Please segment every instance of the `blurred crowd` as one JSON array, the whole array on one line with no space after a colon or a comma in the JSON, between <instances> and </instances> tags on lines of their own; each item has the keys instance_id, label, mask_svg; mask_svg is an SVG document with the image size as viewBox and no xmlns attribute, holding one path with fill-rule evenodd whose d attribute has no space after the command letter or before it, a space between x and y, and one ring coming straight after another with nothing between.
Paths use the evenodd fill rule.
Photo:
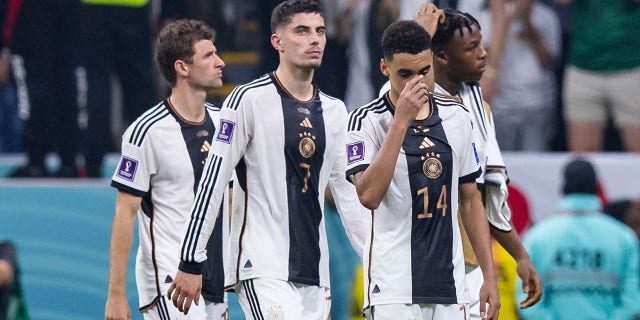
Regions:
<instances>
[{"instance_id":1,"label":"blurred crowd","mask_svg":"<svg viewBox=\"0 0 640 320\"><path fill-rule=\"evenodd\" d=\"M270 11L280 0L6 0L0 4L0 23L2 27L0 67L0 153L25 153L27 161L10 174L14 177L100 177L104 154L116 151L123 129L169 91L153 67L153 38L159 28L174 19L193 18L205 21L217 31L216 45L222 53L251 52L258 54L259 60L247 68L234 68L234 61L227 61L225 84L238 84L272 70L277 64L277 54L268 41ZM455 7L474 16L482 26L483 44L488 51L487 68L481 83L485 98L491 106L501 149L507 151L640 151L640 57L640 37L633 34L640 26L640 0L615 0L604 2L593 0L433 0L439 8ZM394 20L411 18L423 0L323 0L327 29L327 45L322 66L316 74L316 81L324 92L344 100L350 110L371 100L385 81L379 70L381 32ZM58 155L61 163L54 172L48 172L44 157L51 152ZM211 101L219 105L225 96L213 93Z\"/></svg>"}]
</instances>

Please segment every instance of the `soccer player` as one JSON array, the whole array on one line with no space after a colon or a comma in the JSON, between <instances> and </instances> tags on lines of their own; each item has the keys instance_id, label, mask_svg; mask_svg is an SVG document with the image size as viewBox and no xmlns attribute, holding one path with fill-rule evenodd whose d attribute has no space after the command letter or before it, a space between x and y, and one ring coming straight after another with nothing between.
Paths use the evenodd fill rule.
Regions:
<instances>
[{"instance_id":1,"label":"soccer player","mask_svg":"<svg viewBox=\"0 0 640 320\"><path fill-rule=\"evenodd\" d=\"M507 177L505 167L495 135L493 119L488 104L484 103L478 82L486 69L487 53L481 45L481 35L479 23L471 15L452 9L445 9L445 22L439 25L433 37L435 92L454 97L469 109L472 118L474 135L478 156L482 163L483 173L476 181L484 194L484 204L490 226L491 235L498 241L517 262L517 273L523 281L523 290L528 297L519 303L521 308L527 308L540 300L542 293L540 279L523 245L510 222L511 213L506 203L507 193ZM481 271L471 249L465 246L465 260L467 264L467 277L472 299L470 306L472 319L479 317L479 288L482 281Z\"/></svg>"},{"instance_id":2,"label":"soccer player","mask_svg":"<svg viewBox=\"0 0 640 320\"><path fill-rule=\"evenodd\" d=\"M314 0L289 0L281 3L273 10L271 43L279 55L279 65L275 71L234 89L224 102L208 162L202 177L183 243L179 269L168 293L176 306L185 313L189 312L192 302L199 302L201 264L207 258L205 245L215 221L215 209L219 206L226 183L235 168L238 179L234 186L234 207L231 219L230 247L231 257L225 265L225 283L230 290L235 290L245 316L258 319L327 319L330 308L328 249L323 217L325 188L329 186L343 220L359 219L364 216L353 187L345 178L344 143L348 117L344 103L321 92L312 83L314 70L320 66L326 41L324 20L319 3ZM353 234L358 223L345 223L347 234ZM355 243L354 248L358 251L361 247ZM241 195L236 196L236 188Z\"/></svg>"},{"instance_id":3,"label":"soccer player","mask_svg":"<svg viewBox=\"0 0 640 320\"><path fill-rule=\"evenodd\" d=\"M218 55L214 42L214 31L204 23L196 20L180 20L169 24L159 33L155 46L155 58L158 68L172 88L170 97L150 109L129 126L123 135L121 160L113 176L112 186L118 188L111 240L109 287L105 313L105 319L129 319L130 313L125 291L127 261L131 247L134 224L137 214L139 225L139 247L136 262L136 279L141 311L146 319L178 319L181 314L162 294L168 289L180 260L179 253L182 237L181 226L186 223L204 165L219 118L219 109L205 102L207 90L220 87L222 83L222 70L225 65ZM213 270L210 276L219 279L210 282L209 290L203 293L207 300L205 313L205 302L191 312L191 319L224 319L227 313L227 306L224 300L221 243L224 232L218 232L204 243L218 249L211 249L208 270ZM218 217L215 227L222 230L223 224ZM212 214L215 221L219 211Z\"/></svg>"},{"instance_id":4,"label":"soccer player","mask_svg":"<svg viewBox=\"0 0 640 320\"><path fill-rule=\"evenodd\" d=\"M383 58L380 64L381 72L389 78L391 89L383 96L353 111L350 116L347 143L347 177L355 184L360 202L371 211L372 219L370 239L364 249L365 285L365 314L368 319L467 319L469 295L465 281L465 270L457 212L459 207L461 219L467 229L484 273L484 281L480 299L489 304L489 310L482 303L480 312L489 319L496 319L500 305L492 262L491 246L488 227L475 181L481 171L474 145L471 117L468 111L454 100L431 94L428 87L434 83L426 75L431 72L433 59L429 34L415 21L400 21L389 25L382 37Z\"/></svg>"}]
</instances>

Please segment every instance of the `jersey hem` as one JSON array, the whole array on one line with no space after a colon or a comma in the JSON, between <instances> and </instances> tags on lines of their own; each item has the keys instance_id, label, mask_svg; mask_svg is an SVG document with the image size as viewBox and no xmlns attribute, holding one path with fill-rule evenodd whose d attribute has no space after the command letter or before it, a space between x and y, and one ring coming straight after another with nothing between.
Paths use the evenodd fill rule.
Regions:
<instances>
[{"instance_id":1,"label":"jersey hem","mask_svg":"<svg viewBox=\"0 0 640 320\"><path fill-rule=\"evenodd\" d=\"M475 182L476 179L481 176L482 171L483 170L479 168L478 170L474 172L459 178L459 184L474 182Z\"/></svg>"},{"instance_id":2,"label":"jersey hem","mask_svg":"<svg viewBox=\"0 0 640 320\"><path fill-rule=\"evenodd\" d=\"M144 197L147 193L146 191L142 191L131 187L113 180L112 180L110 185L115 188L126 193L139 197Z\"/></svg>"},{"instance_id":3,"label":"jersey hem","mask_svg":"<svg viewBox=\"0 0 640 320\"><path fill-rule=\"evenodd\" d=\"M354 175L359 172L364 171L368 168L369 164L363 164L359 165L347 170L346 173L346 179L351 183L353 183L350 178L353 174Z\"/></svg>"}]
</instances>

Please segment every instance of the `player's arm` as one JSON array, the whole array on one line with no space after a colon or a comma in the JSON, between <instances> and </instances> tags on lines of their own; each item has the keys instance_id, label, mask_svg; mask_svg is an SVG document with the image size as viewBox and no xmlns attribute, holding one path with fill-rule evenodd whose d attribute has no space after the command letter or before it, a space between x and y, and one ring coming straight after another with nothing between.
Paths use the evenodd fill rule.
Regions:
<instances>
[{"instance_id":1,"label":"player's arm","mask_svg":"<svg viewBox=\"0 0 640 320\"><path fill-rule=\"evenodd\" d=\"M409 81L401 93L396 104L396 108L394 116L386 136L376 156L368 167L364 171L356 172L352 178L352 181L356 187L358 197L363 206L371 210L377 209L385 195L389 187L394 174L396 164L398 157L407 129L414 119L422 106L427 102L428 96L427 88L426 84L421 81L423 76L419 75Z\"/></svg>"},{"instance_id":2,"label":"player's arm","mask_svg":"<svg viewBox=\"0 0 640 320\"><path fill-rule=\"evenodd\" d=\"M500 307L500 301L498 293L496 276L493 266L490 232L480 195L475 182L461 183L459 186L460 203L459 208L461 218L468 235L483 274L484 280L480 293L480 309L481 315L486 314L483 318L490 319L497 319L498 314ZM489 303L489 312L485 314L486 310L485 303Z\"/></svg>"},{"instance_id":3,"label":"player's arm","mask_svg":"<svg viewBox=\"0 0 640 320\"><path fill-rule=\"evenodd\" d=\"M202 173L189 219L183 228L184 233L180 254L181 259L177 273L167 292L167 296L180 311L187 315L192 303L199 304L202 285L202 271L204 262L207 258L206 251L206 246L215 226L216 217L233 172L233 170L243 155L250 135L245 131L247 112L243 105L246 100L236 100L239 88L238 86L225 101L220 114L220 123L216 128L211 148Z\"/></svg>"},{"instance_id":4,"label":"player's arm","mask_svg":"<svg viewBox=\"0 0 640 320\"><path fill-rule=\"evenodd\" d=\"M141 197L136 196L122 191L117 191L115 213L112 225L110 248L110 263L109 272L108 295L105 310L105 319L109 320L122 319L131 319L131 314L126 295L126 275L128 260L133 241L136 213L141 204Z\"/></svg>"},{"instance_id":5,"label":"player's arm","mask_svg":"<svg viewBox=\"0 0 640 320\"><path fill-rule=\"evenodd\" d=\"M517 273L522 281L522 291L526 294L526 298L520 301L520 308L524 309L533 305L540 301L542 295L541 280L530 258L519 237L513 229L510 231L506 232L499 230L492 226L490 226L491 234L506 251L514 258L517 263Z\"/></svg>"},{"instance_id":6,"label":"player's arm","mask_svg":"<svg viewBox=\"0 0 640 320\"><path fill-rule=\"evenodd\" d=\"M429 34L432 39L438 27L438 24L444 23L445 19L445 15L443 10L437 8L436 4L430 3L422 3L418 11L414 16L414 20L424 28Z\"/></svg>"}]
</instances>

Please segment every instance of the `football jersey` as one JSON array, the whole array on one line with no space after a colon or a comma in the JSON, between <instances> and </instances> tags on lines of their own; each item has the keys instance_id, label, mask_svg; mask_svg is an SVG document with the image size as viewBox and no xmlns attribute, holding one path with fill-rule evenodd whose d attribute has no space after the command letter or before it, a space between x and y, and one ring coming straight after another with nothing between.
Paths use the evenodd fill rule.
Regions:
<instances>
[{"instance_id":1,"label":"football jersey","mask_svg":"<svg viewBox=\"0 0 640 320\"><path fill-rule=\"evenodd\" d=\"M225 265L226 286L232 286L242 280L260 277L267 277L304 284L329 287L329 255L324 223L324 191L328 184L335 197L337 207L343 218L362 217L362 211L353 186L344 179L344 142L348 117L344 103L315 89L313 98L303 102L291 96L279 82L275 74L268 74L247 84L236 87L223 103L220 122L213 140L212 149L198 189L196 199L183 243L180 270L192 273L200 273L200 264L205 258L205 243L213 228L215 210L219 205L225 184L235 168L237 176L234 193L230 232L230 256ZM358 225L345 223L349 235L349 227Z\"/></svg>"},{"instance_id":2,"label":"football jersey","mask_svg":"<svg viewBox=\"0 0 640 320\"><path fill-rule=\"evenodd\" d=\"M496 139L493 118L492 114L485 108L480 86L476 83L462 83L457 96L462 100L460 101L470 112L474 127L474 137L479 158L482 165L483 173L477 180L478 183L484 183L484 175L487 171L487 168L500 168L504 169L505 165ZM436 83L434 90L435 93L451 96L452 95Z\"/></svg>"},{"instance_id":3,"label":"football jersey","mask_svg":"<svg viewBox=\"0 0 640 320\"><path fill-rule=\"evenodd\" d=\"M140 307L143 309L155 303L156 299L166 293L180 261L180 246L183 236L182 227L188 219L194 199L195 193L210 147L215 128L214 124L219 118L219 109L206 102L205 120L201 123L188 122L178 115L167 99L147 111L128 127L122 137L122 155L110 185L120 190L142 198L141 207L138 211L139 246L136 261L136 278ZM228 232L218 232L208 242L211 252L206 275L210 280L203 290L203 296L208 300L214 302L222 302L223 296L222 237ZM219 222L216 227L222 229L225 224ZM216 209L214 216L219 215Z\"/></svg>"},{"instance_id":4,"label":"football jersey","mask_svg":"<svg viewBox=\"0 0 640 320\"><path fill-rule=\"evenodd\" d=\"M481 172L474 148L472 126L469 112L452 99L430 94L433 108L430 116L423 120L415 120L407 130L390 185L378 208L371 211L372 218L370 238L364 249L365 285L365 308L372 305L393 303L410 304L452 304L468 302L468 293L464 277L465 271L457 214L458 206L458 187L460 183L474 182ZM347 177L364 170L372 163L381 148L394 116L394 109L387 94L353 111L350 116L347 139Z\"/></svg>"}]
</instances>

